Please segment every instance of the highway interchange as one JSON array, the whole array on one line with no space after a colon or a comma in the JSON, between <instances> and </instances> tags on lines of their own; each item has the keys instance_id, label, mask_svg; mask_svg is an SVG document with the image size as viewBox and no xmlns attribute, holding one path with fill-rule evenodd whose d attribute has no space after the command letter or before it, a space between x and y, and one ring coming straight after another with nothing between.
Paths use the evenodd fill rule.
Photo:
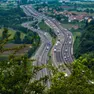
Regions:
<instances>
[{"instance_id":1,"label":"highway interchange","mask_svg":"<svg viewBox=\"0 0 94 94\"><path fill-rule=\"evenodd\" d=\"M48 58L48 54L51 48L51 46L52 48L51 52L52 54L52 61L54 62L52 62L54 66L58 68L59 65L64 65L64 67L64 69L59 70L62 71L66 73L67 74L66 76L70 75L71 73L69 69L65 66L65 63L66 64L70 63L69 64L73 62L73 40L71 32L61 26L61 24L56 20L50 17L48 17L43 14L37 12L32 6L33 5L25 5L21 6L21 7L25 13L28 17L33 16L35 18L39 21L43 19L44 19L45 23L53 29L55 34L57 35L57 40L55 45L52 47L51 39L51 36L43 31L39 30L40 29L35 29L32 27L30 25L31 22L27 22L22 24L22 26L23 26L33 31L38 33L41 39L41 45L36 53L34 57L37 60L34 63L35 66L41 66L43 64L47 64ZM50 74L48 69L46 68L45 68L41 70L37 73L36 78L38 80L42 77L46 76L44 75L48 75ZM47 80L47 84L48 88L50 86L50 82L48 81Z\"/></svg>"}]
</instances>

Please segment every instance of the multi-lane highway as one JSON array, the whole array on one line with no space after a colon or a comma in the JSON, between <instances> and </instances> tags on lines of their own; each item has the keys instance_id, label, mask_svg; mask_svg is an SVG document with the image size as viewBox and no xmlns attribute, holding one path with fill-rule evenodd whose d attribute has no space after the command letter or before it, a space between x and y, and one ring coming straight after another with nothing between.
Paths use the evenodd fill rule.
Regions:
<instances>
[{"instance_id":1,"label":"multi-lane highway","mask_svg":"<svg viewBox=\"0 0 94 94\"><path fill-rule=\"evenodd\" d=\"M73 41L71 32L70 32L66 29L65 29L61 26L59 22L54 19L50 19L49 23L47 22L49 25L49 26L53 25L52 26L55 32L55 30L56 30L58 38L58 40L54 48L54 51L58 54L57 57L57 61L60 62L70 63L73 62L73 50L72 52L73 46Z\"/></svg>"},{"instance_id":2,"label":"multi-lane highway","mask_svg":"<svg viewBox=\"0 0 94 94\"><path fill-rule=\"evenodd\" d=\"M30 26L31 22L25 22L27 23L23 23L22 26L31 30L34 32L37 32L39 35L41 39L41 45L37 51L34 57L31 58L36 59L36 61L34 61L33 65L35 66L39 66L46 65L48 60L48 53L51 48L52 44L51 43L51 38L48 38L51 36L48 34L43 32L43 31L35 29L34 28ZM43 68L42 70L38 71L36 77L35 76L36 80L39 80L41 78L49 75L49 72L47 68ZM48 87L50 87L50 83L48 80L47 83L46 83Z\"/></svg>"},{"instance_id":3,"label":"multi-lane highway","mask_svg":"<svg viewBox=\"0 0 94 94\"><path fill-rule=\"evenodd\" d=\"M60 24L59 22L54 19L52 19L48 18L50 19L46 20L46 22L49 26L53 28L55 33L57 34L57 41L53 48L53 53L52 51L54 64L58 66L58 65L72 63L73 61L72 54L73 56L73 50L72 52L73 47L71 46L73 46L73 42L72 35L68 30L63 28ZM71 74L69 70L65 65L64 68L65 66L64 70L69 76Z\"/></svg>"},{"instance_id":4,"label":"multi-lane highway","mask_svg":"<svg viewBox=\"0 0 94 94\"><path fill-rule=\"evenodd\" d=\"M62 64L64 64L64 71L69 75L71 74L70 70L65 66L65 64L72 63L73 61L73 40L71 32L70 32L66 29L62 27L60 23L56 20L52 18L48 17L43 14L37 12L32 6L33 5L24 5L26 6L21 6L21 7L27 15L28 16L32 16L39 20L40 20L44 19L45 23L51 27L54 31L54 32L57 36L57 40L56 43L53 48L52 53L53 64L57 67ZM40 61L44 63L45 63L46 57L44 61L43 57ZM41 55L42 57L42 54Z\"/></svg>"}]
</instances>

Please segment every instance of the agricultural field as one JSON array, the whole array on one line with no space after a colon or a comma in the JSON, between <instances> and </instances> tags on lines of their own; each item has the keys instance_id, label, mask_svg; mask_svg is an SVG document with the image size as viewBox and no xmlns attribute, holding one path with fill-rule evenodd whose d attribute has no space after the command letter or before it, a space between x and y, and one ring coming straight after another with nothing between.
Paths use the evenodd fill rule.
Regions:
<instances>
[{"instance_id":1,"label":"agricultural field","mask_svg":"<svg viewBox=\"0 0 94 94\"><path fill-rule=\"evenodd\" d=\"M14 53L15 49L15 48L23 46L23 44L18 44L12 43L10 40L10 42L5 45L4 44L4 49L11 49L13 50L9 50L2 53L2 56L0 53L0 60L4 60L8 58L8 56ZM24 46L27 46L17 51L15 55L22 55L28 52L31 47L31 44L27 44ZM8 33L12 35L8 38L10 39L13 39L16 32L16 31L12 29L8 29ZM4 29L2 27L0 30L0 39L2 37L2 33ZM23 41L24 36L25 38L25 33L21 32L21 38Z\"/></svg>"},{"instance_id":2,"label":"agricultural field","mask_svg":"<svg viewBox=\"0 0 94 94\"><path fill-rule=\"evenodd\" d=\"M73 24L69 24L71 23L67 24L69 23L65 24L62 24L63 27L70 30L73 26L76 26Z\"/></svg>"},{"instance_id":3,"label":"agricultural field","mask_svg":"<svg viewBox=\"0 0 94 94\"><path fill-rule=\"evenodd\" d=\"M18 44L8 43L10 44L6 44L4 47L4 49L14 49L12 50L6 51L2 53L0 53L0 61L3 60L8 59L8 55L9 56L15 52L14 48L15 50L15 48L23 46L23 44ZM25 54L28 53L29 49L30 51L31 45L30 44L26 44L26 47L23 48L19 50L15 53L15 56L19 56L20 54L20 56ZM1 54L2 54L2 55L1 56Z\"/></svg>"}]
</instances>

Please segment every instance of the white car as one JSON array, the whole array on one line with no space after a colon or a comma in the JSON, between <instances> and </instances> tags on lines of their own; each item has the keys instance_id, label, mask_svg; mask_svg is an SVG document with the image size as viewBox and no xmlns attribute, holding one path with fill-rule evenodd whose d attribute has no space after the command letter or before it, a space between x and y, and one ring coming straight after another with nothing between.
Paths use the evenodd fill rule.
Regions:
<instances>
[{"instance_id":1,"label":"white car","mask_svg":"<svg viewBox=\"0 0 94 94\"><path fill-rule=\"evenodd\" d=\"M57 41L55 45L57 46L60 42L61 41Z\"/></svg>"},{"instance_id":2,"label":"white car","mask_svg":"<svg viewBox=\"0 0 94 94\"><path fill-rule=\"evenodd\" d=\"M59 30L56 31L59 33Z\"/></svg>"},{"instance_id":3,"label":"white car","mask_svg":"<svg viewBox=\"0 0 94 94\"><path fill-rule=\"evenodd\" d=\"M50 48L47 46L46 50L48 50Z\"/></svg>"},{"instance_id":4,"label":"white car","mask_svg":"<svg viewBox=\"0 0 94 94\"><path fill-rule=\"evenodd\" d=\"M61 43L59 42L61 41L57 41L57 44Z\"/></svg>"},{"instance_id":5,"label":"white car","mask_svg":"<svg viewBox=\"0 0 94 94\"><path fill-rule=\"evenodd\" d=\"M46 31L44 34L45 35L47 35Z\"/></svg>"},{"instance_id":6,"label":"white car","mask_svg":"<svg viewBox=\"0 0 94 94\"><path fill-rule=\"evenodd\" d=\"M73 37L69 36L70 39Z\"/></svg>"},{"instance_id":7,"label":"white car","mask_svg":"<svg viewBox=\"0 0 94 94\"><path fill-rule=\"evenodd\" d=\"M56 52L57 51L54 47L54 52Z\"/></svg>"},{"instance_id":8,"label":"white car","mask_svg":"<svg viewBox=\"0 0 94 94\"><path fill-rule=\"evenodd\" d=\"M69 58L69 54L67 57Z\"/></svg>"},{"instance_id":9,"label":"white car","mask_svg":"<svg viewBox=\"0 0 94 94\"><path fill-rule=\"evenodd\" d=\"M63 29L66 30L68 29Z\"/></svg>"},{"instance_id":10,"label":"white car","mask_svg":"<svg viewBox=\"0 0 94 94\"><path fill-rule=\"evenodd\" d=\"M65 49L66 53L68 50L69 49Z\"/></svg>"},{"instance_id":11,"label":"white car","mask_svg":"<svg viewBox=\"0 0 94 94\"><path fill-rule=\"evenodd\" d=\"M66 59L66 56L63 57Z\"/></svg>"},{"instance_id":12,"label":"white car","mask_svg":"<svg viewBox=\"0 0 94 94\"><path fill-rule=\"evenodd\" d=\"M54 44L57 46L58 44L59 43Z\"/></svg>"},{"instance_id":13,"label":"white car","mask_svg":"<svg viewBox=\"0 0 94 94\"><path fill-rule=\"evenodd\" d=\"M69 44L72 44L71 40L70 42L69 40Z\"/></svg>"}]
</instances>

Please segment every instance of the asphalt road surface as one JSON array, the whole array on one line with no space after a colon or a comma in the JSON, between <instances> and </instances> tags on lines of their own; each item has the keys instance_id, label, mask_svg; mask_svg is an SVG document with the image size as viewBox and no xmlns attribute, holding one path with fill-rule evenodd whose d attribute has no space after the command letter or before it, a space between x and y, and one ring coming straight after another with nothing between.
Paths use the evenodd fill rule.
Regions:
<instances>
[{"instance_id":1,"label":"asphalt road surface","mask_svg":"<svg viewBox=\"0 0 94 94\"><path fill-rule=\"evenodd\" d=\"M30 25L31 22L25 22L27 23L23 23L22 26L31 30L34 32L37 32L39 35L41 39L41 45L37 51L34 57L32 58L37 60L35 61L34 61L33 65L35 66L39 66L46 65L48 60L48 54L51 48L52 44L51 45L51 40L48 40L52 38L48 38L51 36L48 34L43 32L43 31L36 29L35 29L32 27ZM42 70L38 71L36 77L35 76L36 80L38 80L43 77L48 76L49 76L49 72L47 68L43 68ZM48 87L50 87L50 83L48 80L47 83L46 83Z\"/></svg>"},{"instance_id":2,"label":"asphalt road surface","mask_svg":"<svg viewBox=\"0 0 94 94\"><path fill-rule=\"evenodd\" d=\"M73 62L74 58L73 60L73 40L71 32L66 29L62 27L58 21L50 17L48 17L43 14L37 12L32 6L33 5L24 5L26 6L21 6L21 7L27 15L28 16L32 16L39 20L40 20L44 19L45 23L51 27L54 31L54 32L57 36L57 40L56 43L53 48L52 52L53 64L57 67L60 65L64 64L64 71L69 75L71 74L70 70L65 66L65 64L69 64ZM47 57L42 53L48 52L46 51L47 45L46 48L44 46L41 56L39 55L41 58L40 63L38 63L39 65L43 63L43 64L46 63L47 63ZM48 40L42 39L46 42ZM37 78L40 78L40 74ZM45 69L41 70L43 71L44 74L44 71L42 70L46 70ZM41 77L43 76L41 73ZM45 58L42 57L45 56ZM46 71L45 74L47 73Z\"/></svg>"}]
</instances>

